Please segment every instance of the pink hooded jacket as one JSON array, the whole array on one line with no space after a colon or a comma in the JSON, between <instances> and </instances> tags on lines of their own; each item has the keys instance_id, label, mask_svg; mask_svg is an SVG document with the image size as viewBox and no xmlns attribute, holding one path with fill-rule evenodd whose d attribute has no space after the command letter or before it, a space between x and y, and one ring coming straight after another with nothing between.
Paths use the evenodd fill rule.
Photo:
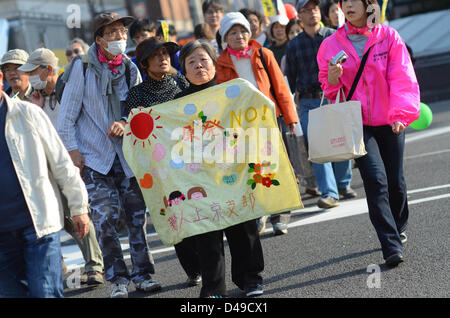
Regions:
<instances>
[{"instance_id":1,"label":"pink hooded jacket","mask_svg":"<svg viewBox=\"0 0 450 318\"><path fill-rule=\"evenodd\" d=\"M396 30L387 26L379 24L373 28L364 49L364 53L372 46L363 72L352 99L361 101L363 125L372 126L390 125L398 121L406 126L417 119L420 113L420 94L418 82L405 44ZM317 55L317 59L319 67L319 80L322 84L322 88L327 98L334 100L339 89L343 88L346 97L349 92L361 62L351 42L347 37L344 25L335 33L323 41ZM330 85L327 80L329 60L343 49L349 57L343 65L343 75L339 78L339 85Z\"/></svg>"}]
</instances>

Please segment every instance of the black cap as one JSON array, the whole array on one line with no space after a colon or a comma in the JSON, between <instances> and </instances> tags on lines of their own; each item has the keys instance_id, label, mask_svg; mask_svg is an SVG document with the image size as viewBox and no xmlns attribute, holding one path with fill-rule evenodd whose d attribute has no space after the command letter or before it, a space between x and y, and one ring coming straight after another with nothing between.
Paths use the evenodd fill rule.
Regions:
<instances>
[{"instance_id":1,"label":"black cap","mask_svg":"<svg viewBox=\"0 0 450 318\"><path fill-rule=\"evenodd\" d=\"M147 59L153 52L163 46L167 49L168 53L171 55L178 51L180 47L177 43L173 42L168 42L162 41L155 37L150 38L143 41L137 46L136 51L136 55L137 61L141 63Z\"/></svg>"}]
</instances>

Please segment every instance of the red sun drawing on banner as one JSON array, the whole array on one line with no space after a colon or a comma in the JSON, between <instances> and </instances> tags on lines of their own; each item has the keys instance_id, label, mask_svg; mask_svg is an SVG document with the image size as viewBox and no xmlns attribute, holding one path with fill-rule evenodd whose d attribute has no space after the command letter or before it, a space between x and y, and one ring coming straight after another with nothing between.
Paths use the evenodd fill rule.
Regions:
<instances>
[{"instance_id":1,"label":"red sun drawing on banner","mask_svg":"<svg viewBox=\"0 0 450 318\"><path fill-rule=\"evenodd\" d=\"M149 112L142 111L142 108L139 108L139 113L133 116L129 123L131 132L127 133L126 136L134 135L135 139L133 143L133 146L142 142L142 147L145 148L146 141L150 146L151 144L150 137L157 138L153 132L155 128L160 129L164 127L155 125L155 121L160 120L160 115L155 118L151 117L152 108ZM130 113L133 115L133 112Z\"/></svg>"}]
</instances>

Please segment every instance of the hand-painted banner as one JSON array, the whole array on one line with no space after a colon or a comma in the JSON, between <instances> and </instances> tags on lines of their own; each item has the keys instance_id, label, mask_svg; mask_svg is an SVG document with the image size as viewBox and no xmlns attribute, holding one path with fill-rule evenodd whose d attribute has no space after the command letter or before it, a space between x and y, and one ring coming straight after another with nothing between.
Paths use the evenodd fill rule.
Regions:
<instances>
[{"instance_id":1,"label":"hand-painted banner","mask_svg":"<svg viewBox=\"0 0 450 318\"><path fill-rule=\"evenodd\" d=\"M134 108L130 114L124 133L123 148L125 156L139 183L154 226L164 244L173 245L190 236L221 229L268 214L303 208L292 166L288 159L276 121L274 104L246 80L236 79L188 96L148 108Z\"/></svg>"}]
</instances>

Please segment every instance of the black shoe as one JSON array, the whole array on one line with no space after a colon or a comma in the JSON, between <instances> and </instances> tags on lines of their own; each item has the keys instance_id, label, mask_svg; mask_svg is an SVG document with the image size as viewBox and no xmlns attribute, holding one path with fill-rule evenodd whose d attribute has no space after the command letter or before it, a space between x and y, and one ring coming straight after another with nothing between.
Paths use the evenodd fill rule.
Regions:
<instances>
[{"instance_id":1,"label":"black shoe","mask_svg":"<svg viewBox=\"0 0 450 318\"><path fill-rule=\"evenodd\" d=\"M398 254L394 254L386 258L386 265L390 267L395 267L397 266L404 261L401 253L396 253Z\"/></svg>"},{"instance_id":2,"label":"black shoe","mask_svg":"<svg viewBox=\"0 0 450 318\"><path fill-rule=\"evenodd\" d=\"M201 275L192 275L194 276L189 276L186 282L188 287L198 286L201 282L202 280Z\"/></svg>"},{"instance_id":3,"label":"black shoe","mask_svg":"<svg viewBox=\"0 0 450 318\"><path fill-rule=\"evenodd\" d=\"M342 199L351 199L357 197L357 193L349 186L347 187L342 189L338 189L339 195L340 195L344 198Z\"/></svg>"}]
</instances>

